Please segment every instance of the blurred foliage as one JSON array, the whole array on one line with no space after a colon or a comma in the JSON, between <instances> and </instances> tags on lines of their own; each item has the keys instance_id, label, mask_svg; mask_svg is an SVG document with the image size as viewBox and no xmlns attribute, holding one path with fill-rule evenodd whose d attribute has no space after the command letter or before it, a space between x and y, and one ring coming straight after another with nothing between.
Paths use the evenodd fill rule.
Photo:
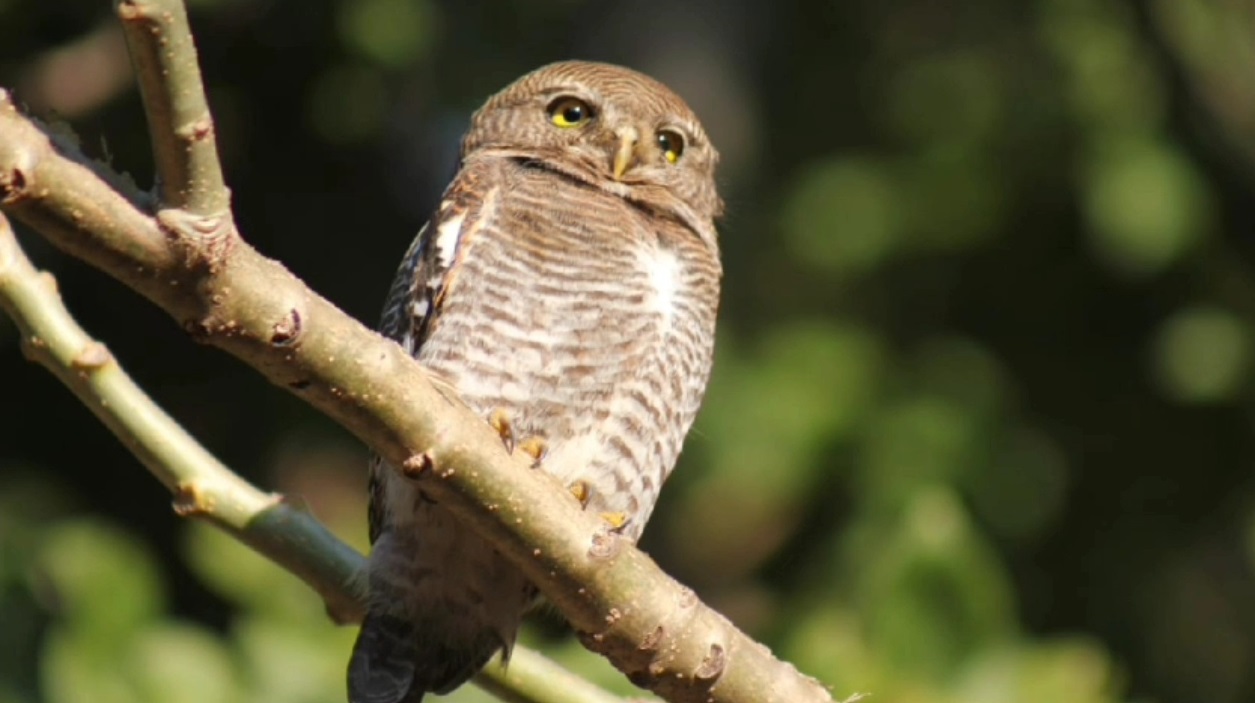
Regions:
<instances>
[{"instance_id":1,"label":"blurred foliage","mask_svg":"<svg viewBox=\"0 0 1255 703\"><path fill-rule=\"evenodd\" d=\"M627 63L658 76L691 101L723 154L725 293L716 369L708 399L643 545L662 565L745 628L841 694L871 690L876 700L911 702L1247 701L1255 697L1255 384L1255 9L1229 0L924 0L456 3L438 0L196 0L192 15L239 219L246 236L355 316L373 322L398 258L446 182L468 114L490 93L537 64L574 56ZM319 603L297 582L223 537L172 517L165 492L47 375L22 363L11 328L0 321L0 703L103 701L341 701L351 631L328 625ZM111 281L26 235L34 258L57 273L70 306L195 435L249 478L297 497L359 547L364 541L363 452L337 428L220 354L190 345L175 325ZM149 182L148 142L124 52L103 2L0 0L0 80L40 114L62 114L94 153ZM542 614L524 637L576 670L627 693L624 680ZM469 687L456 700L486 700Z\"/></svg>"}]
</instances>

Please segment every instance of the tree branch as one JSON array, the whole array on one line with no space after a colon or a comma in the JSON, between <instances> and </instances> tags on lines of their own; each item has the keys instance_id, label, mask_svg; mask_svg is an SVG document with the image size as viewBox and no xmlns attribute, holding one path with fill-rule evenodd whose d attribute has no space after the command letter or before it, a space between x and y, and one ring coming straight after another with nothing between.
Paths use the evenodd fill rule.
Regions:
<instances>
[{"instance_id":1,"label":"tree branch","mask_svg":"<svg viewBox=\"0 0 1255 703\"><path fill-rule=\"evenodd\" d=\"M146 111L158 177L160 199L163 206L182 209L197 216L221 215L229 209L229 193L225 185L216 145L213 123L205 95L196 52L183 2L163 0L117 0L116 10L121 21Z\"/></svg>"},{"instance_id":2,"label":"tree branch","mask_svg":"<svg viewBox=\"0 0 1255 703\"><path fill-rule=\"evenodd\" d=\"M284 503L279 495L263 493L226 468L142 391L103 344L93 340L74 320L59 297L55 280L50 274L37 272L18 244L7 219L0 215L0 305L19 327L24 354L47 369L63 382L154 476L175 495L174 508L180 516L205 518L304 580L321 595L338 622L361 620L362 606L353 586L362 563L361 555L337 539L311 516Z\"/></svg>"},{"instance_id":3,"label":"tree branch","mask_svg":"<svg viewBox=\"0 0 1255 703\"><path fill-rule=\"evenodd\" d=\"M174 509L180 516L208 520L300 578L322 596L337 623L358 622L365 611L360 582L366 560L352 548L339 540L311 515L284 502L281 496L260 491L218 461L138 387L103 344L89 337L67 310L50 273L37 271L18 244L7 219L0 213L0 306L18 326L25 355L47 369L74 393L175 496ZM620 699L567 671L541 655L521 646L515 648L508 671L497 659L476 678L476 684L505 700L523 703L623 703Z\"/></svg>"},{"instance_id":4,"label":"tree branch","mask_svg":"<svg viewBox=\"0 0 1255 703\"><path fill-rule=\"evenodd\" d=\"M79 156L68 158L0 92L0 206L37 229L55 245L105 271L165 309L197 339L231 353L346 427L488 539L548 597L575 627L587 647L606 656L636 683L676 702L832 701L824 687L777 659L659 569L647 556L581 509L567 491L544 472L530 471L524 459L508 456L487 424L460 402L436 390L416 362L399 347L346 316L273 261L261 256L238 236L227 214L164 209L150 216L108 187ZM172 54L191 49L191 38L155 36L154 41ZM185 31L185 24L151 24L154 33ZM148 3L158 13L180 3ZM152 129L174 129L173 123L156 122ZM154 144L176 139L154 135ZM173 65L191 60L175 55Z\"/></svg>"}]
</instances>

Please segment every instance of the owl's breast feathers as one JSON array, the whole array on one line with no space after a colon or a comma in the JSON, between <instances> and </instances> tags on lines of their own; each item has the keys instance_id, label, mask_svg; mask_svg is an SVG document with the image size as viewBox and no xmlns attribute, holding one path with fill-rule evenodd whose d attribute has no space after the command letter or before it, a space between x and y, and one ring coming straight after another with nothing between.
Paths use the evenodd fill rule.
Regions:
<instances>
[{"instance_id":1,"label":"owl's breast feathers","mask_svg":"<svg viewBox=\"0 0 1255 703\"><path fill-rule=\"evenodd\" d=\"M703 398L712 359L720 271L717 250L685 224L545 168L537 168L512 158L468 159L400 267L380 326L479 414L506 411L518 435L544 437L549 449L541 467L563 484L586 483L590 510L626 515L625 536L639 537ZM415 703L427 691L446 692L468 678L497 648L509 651L524 610L536 592L526 579L473 531L460 528L447 509L423 496L419 488L376 460L370 475L370 611L349 664L349 687L357 703Z\"/></svg>"},{"instance_id":2,"label":"owl's breast feathers","mask_svg":"<svg viewBox=\"0 0 1255 703\"><path fill-rule=\"evenodd\" d=\"M720 269L713 218L722 210L713 175L718 155L686 103L658 81L619 66L564 61L527 74L491 98L477 111L462 145L462 162L438 210L406 254L386 303L380 330L402 344L437 380L498 429L542 457L539 468L557 478L555 492L570 487L630 539L638 538L696 414L711 369ZM376 460L371 470L369 606L347 673L353 703L419 703L427 692L445 693L468 679L499 648L508 652L536 589L495 547L414 482Z\"/></svg>"},{"instance_id":3,"label":"owl's breast feathers","mask_svg":"<svg viewBox=\"0 0 1255 703\"><path fill-rule=\"evenodd\" d=\"M491 156L469 159L447 191L437 213L403 263L384 314L383 329L453 387L478 412L504 407L516 415L517 429L549 438L551 451L544 468L564 480L591 480L603 489L597 503L640 516L629 532L638 534L698 408L709 370L720 272L718 254L709 238L682 223L527 159Z\"/></svg>"},{"instance_id":4,"label":"owl's breast feathers","mask_svg":"<svg viewBox=\"0 0 1255 703\"><path fill-rule=\"evenodd\" d=\"M440 206L403 261L385 307L381 327L481 416L505 410L517 435L542 437L550 448L540 467L567 486L579 481L588 487L589 510L626 515L625 536L638 538L697 412L710 370L720 271L714 244L682 223L555 171L512 158L467 159ZM425 691L445 692L467 679L498 648L508 649L535 588L474 531L462 528L444 507L423 496L419 487L377 461L371 471L370 531L371 535L370 613L350 663L349 686L356 703L415 703Z\"/></svg>"}]
</instances>

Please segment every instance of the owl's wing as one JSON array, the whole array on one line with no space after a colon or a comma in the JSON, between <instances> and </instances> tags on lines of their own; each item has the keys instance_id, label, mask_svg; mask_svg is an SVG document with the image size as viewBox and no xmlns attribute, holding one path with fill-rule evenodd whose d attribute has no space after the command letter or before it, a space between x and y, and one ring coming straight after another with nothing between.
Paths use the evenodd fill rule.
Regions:
<instances>
[{"instance_id":1,"label":"owl's wing","mask_svg":"<svg viewBox=\"0 0 1255 703\"><path fill-rule=\"evenodd\" d=\"M491 203L495 192L481 192L474 179L463 177L451 184L434 216L423 226L405 254L391 287L381 316L379 332L399 343L411 355L417 357L434 321L438 318L445 291L455 271L459 252L467 234L478 230L490 213L484 211L485 199ZM377 456L372 459L370 475L369 535L372 545L386 527L381 472L389 470ZM447 397L456 398L451 384L432 375L433 384Z\"/></svg>"},{"instance_id":2,"label":"owl's wing","mask_svg":"<svg viewBox=\"0 0 1255 703\"><path fill-rule=\"evenodd\" d=\"M399 342L408 351L416 357L429 331L430 326L437 317L445 288L456 268L459 253L468 234L479 230L491 213L496 194L496 188L483 190L481 180L469 172L464 172L447 189L436 213L423 227L404 256L385 303L380 326L380 332Z\"/></svg>"}]
</instances>

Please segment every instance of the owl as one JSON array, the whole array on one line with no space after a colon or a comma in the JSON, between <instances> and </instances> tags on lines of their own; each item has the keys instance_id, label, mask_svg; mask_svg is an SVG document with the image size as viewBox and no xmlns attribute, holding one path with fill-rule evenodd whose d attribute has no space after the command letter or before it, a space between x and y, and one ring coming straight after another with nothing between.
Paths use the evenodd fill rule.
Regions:
<instances>
[{"instance_id":1,"label":"owl","mask_svg":"<svg viewBox=\"0 0 1255 703\"><path fill-rule=\"evenodd\" d=\"M461 148L459 166L436 211L406 253L386 303L380 330L413 354L439 384L451 389L499 432L508 451L525 453L613 529L634 540L639 537L699 408L711 368L721 269L714 221L723 210L713 175L719 157L690 107L666 86L638 72L607 64L574 61L552 64L529 73L490 98L473 116ZM418 703L428 691L443 695L466 681L499 649L508 654L525 611L536 601L537 591L518 570L432 496L376 459L371 468L369 606L348 667L349 700L355 703Z\"/></svg>"}]
</instances>

